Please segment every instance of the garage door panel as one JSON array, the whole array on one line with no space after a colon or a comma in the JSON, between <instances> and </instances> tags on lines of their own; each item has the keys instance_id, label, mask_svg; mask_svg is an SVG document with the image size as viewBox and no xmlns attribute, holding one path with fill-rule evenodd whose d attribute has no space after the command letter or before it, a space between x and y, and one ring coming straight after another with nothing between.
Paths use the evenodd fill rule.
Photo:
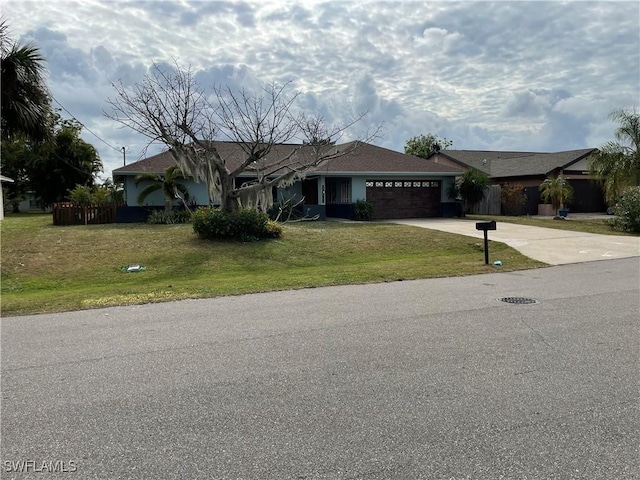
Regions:
<instances>
[{"instance_id":1,"label":"garage door panel","mask_svg":"<svg viewBox=\"0 0 640 480\"><path fill-rule=\"evenodd\" d=\"M374 219L397 218L436 217L440 215L441 182L437 181L406 181L402 182L394 181L367 181L366 199L373 204Z\"/></svg>"}]
</instances>

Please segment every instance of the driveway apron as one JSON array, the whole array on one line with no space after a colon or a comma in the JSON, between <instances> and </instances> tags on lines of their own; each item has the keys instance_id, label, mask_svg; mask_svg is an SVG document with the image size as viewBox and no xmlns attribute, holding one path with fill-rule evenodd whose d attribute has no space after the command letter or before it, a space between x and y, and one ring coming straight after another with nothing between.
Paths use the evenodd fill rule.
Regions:
<instances>
[{"instance_id":1,"label":"driveway apron","mask_svg":"<svg viewBox=\"0 0 640 480\"><path fill-rule=\"evenodd\" d=\"M533 259L552 265L572 264L590 261L634 257L640 257L640 238L636 237L595 234L521 225L502 222L497 222L497 230L487 232L490 240L504 243ZM429 219L407 219L389 220L384 222L408 225L463 235L483 239L483 232L476 230L476 221L457 219L431 218Z\"/></svg>"}]
</instances>

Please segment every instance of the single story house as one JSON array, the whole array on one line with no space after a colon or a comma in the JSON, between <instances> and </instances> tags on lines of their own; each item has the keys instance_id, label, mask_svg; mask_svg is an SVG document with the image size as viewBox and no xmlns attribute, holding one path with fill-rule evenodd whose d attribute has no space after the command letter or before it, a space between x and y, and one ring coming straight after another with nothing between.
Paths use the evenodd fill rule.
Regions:
<instances>
[{"instance_id":1,"label":"single story house","mask_svg":"<svg viewBox=\"0 0 640 480\"><path fill-rule=\"evenodd\" d=\"M29 191L24 193L23 198L20 202L17 209L21 212L51 212L52 210L51 206L45 206L44 208L37 198L35 192Z\"/></svg>"},{"instance_id":2,"label":"single story house","mask_svg":"<svg viewBox=\"0 0 640 480\"><path fill-rule=\"evenodd\" d=\"M460 165L444 163L405 154L362 142L354 150L352 142L336 146L336 148L350 150L345 155L331 159L317 168L307 171L306 178L287 188L277 190L274 194L278 198L291 197L295 199L304 198L303 211L310 216L345 218L351 218L353 214L353 203L359 200L367 200L373 204L373 216L377 219L452 216L456 215L456 204L448 195L448 189L452 186L456 176L460 176L464 169ZM143 206L137 203L138 194L146 185L142 182L136 187L135 178L138 174L149 173L163 174L175 161L169 150L114 170L113 175L114 182L123 183L129 210L150 206L165 205L161 191L149 196ZM246 157L239 143L232 142L215 142L218 150L230 170L241 164ZM201 205L206 205L210 203L206 185L185 179L191 198ZM279 144L274 146L266 162L284 158L294 150L300 148L301 144ZM238 177L238 184L252 177L251 171ZM127 221L126 215L119 215L119 221Z\"/></svg>"},{"instance_id":3,"label":"single story house","mask_svg":"<svg viewBox=\"0 0 640 480\"><path fill-rule=\"evenodd\" d=\"M435 151L427 158L441 165L461 167L465 169L472 167L482 171L489 176L493 184L523 185L528 199L525 213L537 214L537 206L540 202L539 185L548 177L560 175L568 179L574 190L574 198L569 207L570 212L605 212L606 208L602 188L588 173L588 159L597 149L589 148L551 153L529 152L460 150L445 150Z\"/></svg>"},{"instance_id":4,"label":"single story house","mask_svg":"<svg viewBox=\"0 0 640 480\"><path fill-rule=\"evenodd\" d=\"M4 182L8 183L12 183L15 181L14 180L10 178L0 174L0 219L1 221L4 217L4 195L3 193L1 184Z\"/></svg>"}]
</instances>

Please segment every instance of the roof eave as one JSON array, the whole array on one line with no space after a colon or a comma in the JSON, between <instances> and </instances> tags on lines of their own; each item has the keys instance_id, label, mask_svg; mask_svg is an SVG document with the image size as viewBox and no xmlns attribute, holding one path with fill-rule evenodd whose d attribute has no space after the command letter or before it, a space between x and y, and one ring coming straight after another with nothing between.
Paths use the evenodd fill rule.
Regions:
<instances>
[{"instance_id":1,"label":"roof eave","mask_svg":"<svg viewBox=\"0 0 640 480\"><path fill-rule=\"evenodd\" d=\"M467 168L474 168L481 171L487 175L491 175L490 171L487 170L482 168L476 167L476 166L458 159L441 151L434 154L432 155L441 155L446 158L466 169Z\"/></svg>"},{"instance_id":2,"label":"roof eave","mask_svg":"<svg viewBox=\"0 0 640 480\"><path fill-rule=\"evenodd\" d=\"M591 156L594 152L598 150L597 148L594 148L572 160L564 165L563 164L560 168L563 170L570 166L587 157Z\"/></svg>"}]
</instances>

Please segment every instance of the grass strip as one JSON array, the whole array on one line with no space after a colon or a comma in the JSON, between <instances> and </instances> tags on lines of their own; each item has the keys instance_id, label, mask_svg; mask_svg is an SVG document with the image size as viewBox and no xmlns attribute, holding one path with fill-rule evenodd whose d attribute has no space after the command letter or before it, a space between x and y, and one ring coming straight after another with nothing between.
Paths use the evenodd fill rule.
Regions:
<instances>
[{"instance_id":1,"label":"grass strip","mask_svg":"<svg viewBox=\"0 0 640 480\"><path fill-rule=\"evenodd\" d=\"M532 216L503 216L481 215L467 215L466 218L470 220L494 220L498 222L503 222L531 226L589 233L597 234L627 236L638 236L638 234L614 230L610 223L611 218L584 218L568 216L565 220L555 220L549 217L543 218Z\"/></svg>"},{"instance_id":2,"label":"grass strip","mask_svg":"<svg viewBox=\"0 0 640 480\"><path fill-rule=\"evenodd\" d=\"M498 267L484 265L482 242L477 239L419 228L392 224L313 222L286 224L284 238L252 243L211 242L198 239L189 225L116 224L79 226L52 226L51 215L29 215L7 216L1 224L1 287L3 316L54 312L112 306L335 285L370 283L495 272ZM492 242L491 257L503 261L500 271L508 271L540 267L543 263L530 259L500 242ZM141 263L147 270L135 273L123 273L121 266Z\"/></svg>"}]
</instances>

